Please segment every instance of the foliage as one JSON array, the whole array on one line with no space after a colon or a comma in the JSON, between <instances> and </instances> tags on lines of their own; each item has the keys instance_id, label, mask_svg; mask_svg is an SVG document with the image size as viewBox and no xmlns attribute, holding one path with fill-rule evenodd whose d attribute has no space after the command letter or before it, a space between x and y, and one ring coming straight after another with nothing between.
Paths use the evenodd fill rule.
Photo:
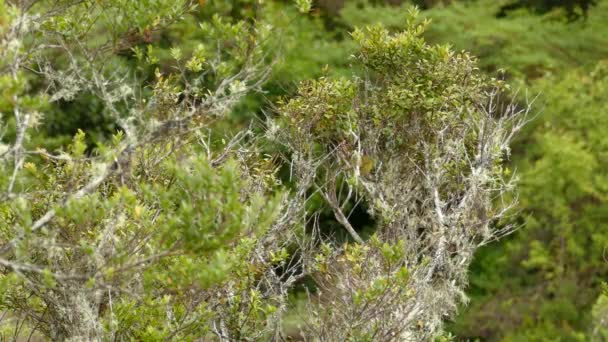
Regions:
<instances>
[{"instance_id":1,"label":"foliage","mask_svg":"<svg viewBox=\"0 0 608 342\"><path fill-rule=\"evenodd\" d=\"M597 4L597 0L516 0L516 1L508 3L502 6L497 14L498 17L502 17L506 16L508 12L523 7L527 7L541 13L549 11L557 7L562 7L566 11L566 15L569 20L573 20L578 18L581 16L587 16L589 9L593 6Z\"/></svg>"},{"instance_id":2,"label":"foliage","mask_svg":"<svg viewBox=\"0 0 608 342\"><path fill-rule=\"evenodd\" d=\"M201 1L49 0L0 2L0 335L72 340L281 340L300 337L311 340L458 340L606 340L606 224L608 220L605 122L607 1L415 1L269 0ZM543 112L522 130L511 151L507 145L510 130L519 128L530 97L538 95L535 107ZM497 220L512 203L511 172L521 179L517 211L508 221ZM426 9L418 19L408 11L412 2ZM487 243L513 230L514 221L521 229L498 243ZM447 328L457 336L442 332L443 321L455 319ZM513 92L496 76L523 91Z\"/></svg>"},{"instance_id":3,"label":"foliage","mask_svg":"<svg viewBox=\"0 0 608 342\"><path fill-rule=\"evenodd\" d=\"M423 340L433 337L441 328L443 318L452 315L457 304L463 300L467 266L475 249L510 230L508 226L496 231L491 225L505 214L511 204L505 196L512 188L500 165L508 155L508 142L525 122L525 112L508 105L500 115L495 104L497 92L505 88L502 82L484 77L477 70L474 59L467 54L455 53L445 46L427 44L422 37L426 24L415 24L413 17L408 21L406 30L395 34L378 25L356 30L351 34L360 47L354 57L364 76L349 79L324 77L301 85L295 98L283 103L279 110L283 117L284 143L294 154L294 174L304 183L310 183L321 194L339 222L355 242L366 244L343 211L351 198L368 203L370 214L375 218L377 235L370 244L380 250L347 246L342 253L319 256L323 263L321 289L330 299L320 298L320 309L313 311L310 333L322 340ZM406 273L408 281L403 289L395 288L394 282ZM356 266L358 260L365 260L366 266ZM494 205L496 197L505 200Z\"/></svg>"},{"instance_id":4,"label":"foliage","mask_svg":"<svg viewBox=\"0 0 608 342\"><path fill-rule=\"evenodd\" d=\"M601 340L606 340L608 337L607 322L608 314L607 290L608 290L606 283L602 283L602 292L594 305L592 310L593 324L593 328L592 335L594 339Z\"/></svg>"},{"instance_id":5,"label":"foliage","mask_svg":"<svg viewBox=\"0 0 608 342\"><path fill-rule=\"evenodd\" d=\"M475 249L507 231L491 227L510 206L492 201L513 189L501 166L509 152L509 141L525 122L525 113L510 106L501 111L494 103L498 91L507 90L503 83L479 74L473 57L425 42L412 12L404 32L393 35L379 25L353 31L358 50L353 69L364 77L334 78L330 75L300 84L297 96L279 102L277 121L269 121L263 136L259 127L226 129L234 112L273 76L274 51L273 23L281 20L256 1L225 3L108 0L104 1L40 1L31 6L2 3L2 94L0 108L6 115L1 158L0 251L0 308L17 336L30 333L56 340L284 340L283 317L288 311L288 296L303 277L314 280L317 295L309 297L307 327L300 333L317 340L432 338L441 334L442 322L463 298L467 266ZM42 141L52 130L40 134L35 130L45 113L67 115L81 105L97 108L91 115L108 124L99 135L88 138L87 129L77 131L69 144L56 139L54 151ZM308 211L310 192L318 192L352 239L344 244L318 234L318 226L308 224L319 214ZM342 211L351 197L365 202L378 223L377 234L366 242L354 229ZM289 180L279 178L277 160L294 170ZM189 24L198 14L202 20L195 34ZM308 1L295 4L304 13L311 9ZM196 4L205 7L186 20ZM338 185L350 193L345 201ZM313 74L307 70L290 78ZM341 314L331 311L340 304Z\"/></svg>"},{"instance_id":6,"label":"foliage","mask_svg":"<svg viewBox=\"0 0 608 342\"><path fill-rule=\"evenodd\" d=\"M518 219L522 227L513 237L500 244L482 248L472 266L472 302L450 328L463 338L479 338L493 340L540 340L564 338L579 339L591 338L591 308L598 295L600 281L606 278L604 251L606 245L605 236L605 145L603 134L606 92L603 42L605 34L606 2L601 1L589 11L586 20L567 23L556 11L541 16L525 11L510 12L506 17L498 18L494 15L501 5L497 2L478 1L457 3L423 12L434 20L425 37L434 42L450 42L455 48L473 51L480 59L480 67L492 74L503 67L511 84L529 87L520 98L523 103L526 94L538 95L537 103L542 113L522 134L514 147L513 164L522 181ZM345 7L340 18L349 25L380 20L396 30L403 20L403 9L379 6L358 7L353 4Z\"/></svg>"},{"instance_id":7,"label":"foliage","mask_svg":"<svg viewBox=\"0 0 608 342\"><path fill-rule=\"evenodd\" d=\"M590 320L589 313L598 293L599 281L606 278L605 248L608 243L606 236L608 179L605 158L607 140L604 134L606 105L603 99L607 90L606 66L604 61L591 72L577 70L560 77L547 78L534 83L533 90L543 94L541 102L545 114L530 126L521 144L517 166L522 180L520 198L525 229L521 229L514 238L500 248L495 246L481 255L482 261L474 268L479 275L472 278L473 289L482 294L459 325L462 333L475 335L487 330L499 336L542 340L550 336L569 336L573 338L588 333ZM493 307L513 307L514 310L494 312ZM480 319L487 314L499 316L494 319ZM495 274L496 269L504 270L502 274ZM486 322L480 330L479 320ZM535 296L531 297L529 292L534 290Z\"/></svg>"},{"instance_id":8,"label":"foliage","mask_svg":"<svg viewBox=\"0 0 608 342\"><path fill-rule=\"evenodd\" d=\"M564 70L584 66L591 66L606 56L605 37L608 33L604 24L608 19L608 2L602 1L590 11L587 20L568 23L551 13L540 16L532 15L526 12L497 19L494 14L500 6L500 1L453 2L450 6L439 6L424 12L424 15L433 21L425 36L430 41L437 43L449 43L454 49L472 51L479 59L479 65L485 71L494 74L499 70L505 70L510 79L515 81L536 79L553 74L558 75ZM342 12L342 20L350 27L379 21L385 23L390 27L397 29L404 20L405 6L399 8L366 6L361 10L354 3L348 5Z\"/></svg>"},{"instance_id":9,"label":"foliage","mask_svg":"<svg viewBox=\"0 0 608 342\"><path fill-rule=\"evenodd\" d=\"M191 4L171 1L133 2L128 1L50 2L24 7L2 3L6 25L0 51L4 52L2 109L7 115L6 133L0 183L4 189L0 211L0 261L2 285L0 305L18 337L24 327L54 340L135 339L139 340L188 339L215 334L265 336L276 321L269 318L277 312L274 294L258 288L261 273L273 272L275 260L267 261L258 248L286 242L282 240L262 243L260 239L278 226L277 215L284 199L273 176L276 169L253 148L243 152L250 133L237 134L231 142L215 142L201 127L212 128L245 94L258 88L266 74L264 44L254 44L256 40L265 41L268 28L252 26L244 21L226 23L219 17L201 25L209 40L182 54L177 46L172 48L172 71L160 71L154 46L149 43L144 51L137 44L153 30L166 27L188 10ZM105 115L119 130L110 141L98 141L94 150L87 146L85 131L78 131L68 149L50 153L36 144L35 128L41 111L62 101L69 102L80 96L98 100ZM132 69L120 59L122 51L132 47L137 68ZM146 68L156 69L152 80L145 77ZM220 52L210 50L204 46L226 45ZM27 77L24 70L32 72L37 77ZM217 321L228 322L218 327Z\"/></svg>"},{"instance_id":10,"label":"foliage","mask_svg":"<svg viewBox=\"0 0 608 342\"><path fill-rule=\"evenodd\" d=\"M226 127L243 126L254 116L261 116L262 108L277 98L293 90L300 81L321 75L326 65L333 65L332 72L349 74L348 58L355 45L338 42L324 30L322 20L311 15L300 15L295 7L281 2L265 3L263 12L254 0L232 2L210 1L190 9L168 27L161 25L150 28L129 29L122 41L112 48L114 52L108 60L108 69L120 70L124 74L131 74L147 82L154 81L156 68L162 73L172 73L176 59L192 67L197 67L187 57L195 53L206 59L216 54L218 46L212 42L219 36L210 32L216 20L221 19L226 24L245 18L248 23L256 17L275 33L278 38L263 42L268 46L267 51L276 51L274 55L267 55L264 62L273 65L263 93L248 93L231 114L230 122L226 122ZM87 144L92 145L99 141L107 141L118 127L102 101L96 95L84 89L65 98L59 93L54 98L55 105L49 107L42 118L39 133L33 138L38 144L52 151L68 143L79 128L87 131ZM53 61L58 67L67 68L65 59L59 53L52 56ZM222 69L235 62L229 58L214 61ZM222 38L224 46L233 46L233 42L227 36ZM95 38L100 33L94 32L89 35ZM324 50L325 54L317 54L316 50ZM69 95L69 89L63 89L64 94ZM40 83L34 83L33 87L40 87ZM242 33L235 30L231 35ZM208 74L205 83L211 80ZM118 32L112 36L121 36Z\"/></svg>"}]
</instances>

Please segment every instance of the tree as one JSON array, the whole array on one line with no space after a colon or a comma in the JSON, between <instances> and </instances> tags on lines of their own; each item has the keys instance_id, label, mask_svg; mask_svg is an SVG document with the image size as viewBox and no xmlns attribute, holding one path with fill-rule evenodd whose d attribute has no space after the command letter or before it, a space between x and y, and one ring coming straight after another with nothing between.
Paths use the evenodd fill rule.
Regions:
<instances>
[{"instance_id":1,"label":"tree","mask_svg":"<svg viewBox=\"0 0 608 342\"><path fill-rule=\"evenodd\" d=\"M79 1L0 2L1 70L0 110L5 114L0 158L2 197L0 205L0 309L15 335L38 333L54 340L187 340L212 337L218 340L284 340L283 318L289 311L288 296L303 277L315 278L318 292L311 294L305 336L319 340L354 339L415 340L440 334L442 320L455 312L456 303L465 298L466 268L476 248L510 231L511 227L492 228L511 206L507 194L513 186L501 164L508 155L508 142L526 121L526 111L498 101L497 94L507 90L502 82L480 76L472 57L428 44L420 37L425 27L410 20L404 32L394 35L378 25L352 33L360 48L355 60L366 73L351 79L321 79L302 83L295 98L283 101L263 132L255 126L226 133L226 117L247 94L261 90L273 64L273 31L258 14L264 9L257 1L235 21L217 15L200 25L206 39L189 52L172 45L169 56L158 56L151 37L157 30L168 30L194 7L194 2L160 0L141 2L107 0ZM46 109L82 96L95 97L118 131L109 139L87 144L85 131L79 131L64 149L48 152L36 137L36 127ZM319 235L309 204L319 194L353 240L342 246ZM364 201L377 222L377 232L371 237L361 236L350 224L345 206ZM289 180L279 177L280 160L292 171ZM299 1L300 9L310 9L309 4ZM274 155L265 154L274 143Z\"/></svg>"},{"instance_id":2,"label":"tree","mask_svg":"<svg viewBox=\"0 0 608 342\"><path fill-rule=\"evenodd\" d=\"M25 321L27 329L36 330L54 340L142 339L185 338L205 335L213 326L205 323L219 319L232 310L256 306L251 317L232 315L231 325L215 327L217 334L250 332L264 335L265 329L247 325L249 320L275 310L269 305L257 307L260 295L255 292L253 272L226 285L226 277L251 262L261 233L279 224L275 219L281 196L272 192L272 173L264 159L234 149L247 145L249 134L245 131L223 145L199 129L216 125L246 93L259 88L267 73L263 42L270 29L244 21L229 23L218 17L201 25L208 38L185 57L177 46L172 49L173 71L167 72L157 69L152 79L125 64L122 54L132 48L130 56L143 68L159 64L151 43L140 47L155 30L169 25L189 11L193 3L169 1L52 1L3 3L3 83L2 112L9 113L4 124L8 140L2 153L3 187L1 238L2 295L0 305L18 330ZM109 142L99 141L94 149L85 143L85 132L78 133L67 150L52 153L28 144L40 111L62 99L69 101L79 96L93 96L103 103L104 112L120 129ZM240 286L245 294L240 300L223 301L222 291L238 291ZM249 177L248 167L256 169L255 176Z\"/></svg>"},{"instance_id":3,"label":"tree","mask_svg":"<svg viewBox=\"0 0 608 342\"><path fill-rule=\"evenodd\" d=\"M318 281L323 292L330 294L311 315L310 334L318 334L320 340L345 340L362 338L366 340L421 340L434 336L440 329L443 319L453 314L457 304L465 299L467 267L476 248L510 232L508 225L498 229L492 227L511 206L506 194L512 187L511 180L504 180L509 171L500 166L508 154L508 144L513 135L526 121L527 108L520 110L512 104L504 104L497 100L497 93L506 87L500 81L488 79L477 71L474 59L467 54L456 54L447 47L427 45L421 36L427 23L416 25L412 18L404 32L392 35L380 25L354 31L353 36L360 48L354 60L363 71L363 76L350 79L323 78L302 84L296 97L285 103L279 110L285 121L285 143L293 153L293 173L300 183L308 183L324 199L355 244L320 257ZM345 210L351 200L366 203L377 224L375 235L367 242L354 229Z\"/></svg>"}]
</instances>

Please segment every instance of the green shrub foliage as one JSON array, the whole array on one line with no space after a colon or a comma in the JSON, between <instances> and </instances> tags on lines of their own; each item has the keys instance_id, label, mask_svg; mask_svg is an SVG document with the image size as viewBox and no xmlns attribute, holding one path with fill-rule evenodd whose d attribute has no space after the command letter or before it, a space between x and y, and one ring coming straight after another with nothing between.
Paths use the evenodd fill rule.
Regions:
<instances>
[{"instance_id":1,"label":"green shrub foliage","mask_svg":"<svg viewBox=\"0 0 608 342\"><path fill-rule=\"evenodd\" d=\"M410 12L404 31L393 34L379 24L353 31L355 52L352 68L359 76L339 77L353 72L318 70L289 73L289 68L271 69L279 59L273 26L282 20L275 4L265 5L260 1L219 2L102 0L16 2L0 1L0 109L2 116L0 155L0 289L1 333L61 340L285 340L285 316L294 314L288 297L305 281L311 282L299 334L311 340L380 340L429 339L442 334L442 323L466 297L467 267L475 250L511 229L493 227L511 206L512 180L502 166L509 154L509 141L526 121L526 111L498 100L500 93L509 91L502 82L481 75L472 56L428 43L422 38L426 24L416 24L415 12ZM255 105L266 84L276 87L282 74L289 80L315 74L326 75L300 84L296 96L278 101L275 117L260 125L230 127L235 113ZM376 223L375 234L359 235L345 210L363 202ZM319 233L318 213L327 209L350 238L345 242ZM89 124L75 129L81 119L62 121L75 113L91 117ZM296 1L295 6L302 14L311 10L311 1Z\"/></svg>"},{"instance_id":2,"label":"green shrub foliage","mask_svg":"<svg viewBox=\"0 0 608 342\"><path fill-rule=\"evenodd\" d=\"M512 186L507 171L500 166L509 153L509 139L525 124L527 110L518 110L514 105L499 105L499 92L508 90L502 82L483 76L476 67L475 59L465 53L456 53L445 46L427 44L422 37L426 24L416 24L412 16L405 31L392 34L380 25L355 30L352 35L360 48L353 58L362 75L348 79L324 77L301 84L295 98L285 101L280 108L284 144L293 151L294 173L301 183L310 183L325 200L339 222L354 240L365 247L346 248L340 255L321 257L325 264L318 282L329 298L321 299L320 311L313 311L310 334L318 334L321 340L348 340L352 338L389 340L430 339L441 327L443 318L452 315L458 304L466 299L463 289L466 284L467 266L476 248L508 232L510 226L495 230L493 225L511 206L507 195ZM344 209L353 197L368 204L369 211L376 221L376 233L367 244L349 221ZM406 278L403 289L394 285ZM366 260L364 265L356 266L357 260Z\"/></svg>"}]
</instances>

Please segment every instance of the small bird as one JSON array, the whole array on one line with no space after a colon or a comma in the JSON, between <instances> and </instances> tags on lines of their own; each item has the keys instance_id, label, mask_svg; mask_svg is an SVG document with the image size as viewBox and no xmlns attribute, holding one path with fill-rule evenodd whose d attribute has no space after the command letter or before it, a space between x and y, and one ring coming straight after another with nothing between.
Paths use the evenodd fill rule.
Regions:
<instances>
[{"instance_id":1,"label":"small bird","mask_svg":"<svg viewBox=\"0 0 608 342\"><path fill-rule=\"evenodd\" d=\"M375 160L367 155L363 155L361 158L360 169L361 175L364 176L370 175L374 169L375 165Z\"/></svg>"}]
</instances>

